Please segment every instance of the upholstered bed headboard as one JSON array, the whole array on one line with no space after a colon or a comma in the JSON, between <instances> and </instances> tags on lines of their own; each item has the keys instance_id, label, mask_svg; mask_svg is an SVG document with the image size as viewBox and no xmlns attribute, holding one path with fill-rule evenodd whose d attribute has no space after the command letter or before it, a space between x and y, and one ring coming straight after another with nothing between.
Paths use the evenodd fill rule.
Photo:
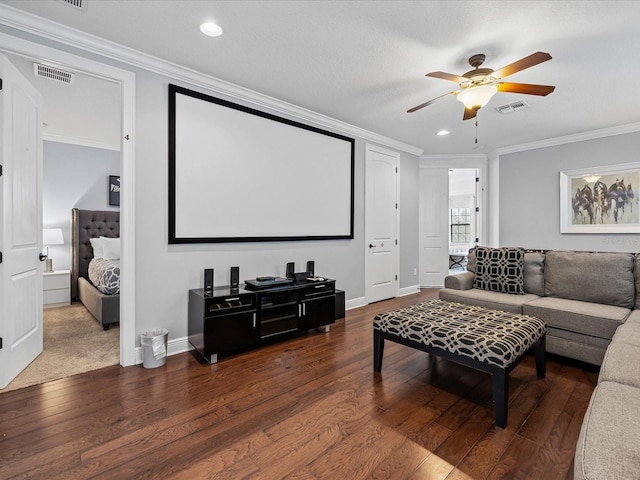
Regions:
<instances>
[{"instance_id":1,"label":"upholstered bed headboard","mask_svg":"<svg viewBox=\"0 0 640 480\"><path fill-rule=\"evenodd\" d=\"M90 261L93 257L93 250L89 239L102 236L115 238L120 237L120 212L116 211L106 211L84 210L74 208L72 211L72 257L71 280L71 296L72 300L78 300L78 277L85 277L88 281L88 266Z\"/></svg>"}]
</instances>

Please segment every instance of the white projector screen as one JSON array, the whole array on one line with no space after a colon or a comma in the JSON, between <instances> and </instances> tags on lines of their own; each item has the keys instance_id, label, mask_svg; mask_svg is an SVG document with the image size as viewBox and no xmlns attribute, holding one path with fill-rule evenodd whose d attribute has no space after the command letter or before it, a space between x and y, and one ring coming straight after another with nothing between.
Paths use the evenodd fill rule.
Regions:
<instances>
[{"instance_id":1,"label":"white projector screen","mask_svg":"<svg viewBox=\"0 0 640 480\"><path fill-rule=\"evenodd\" d=\"M173 85L169 85L169 243L199 243L334 239L353 239L353 225L354 139L299 123Z\"/></svg>"}]
</instances>

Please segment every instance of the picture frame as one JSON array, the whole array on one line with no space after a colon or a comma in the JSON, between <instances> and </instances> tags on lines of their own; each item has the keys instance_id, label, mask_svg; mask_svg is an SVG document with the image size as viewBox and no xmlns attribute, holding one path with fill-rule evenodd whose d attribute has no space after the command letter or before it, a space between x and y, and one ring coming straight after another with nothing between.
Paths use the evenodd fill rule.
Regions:
<instances>
[{"instance_id":1,"label":"picture frame","mask_svg":"<svg viewBox=\"0 0 640 480\"><path fill-rule=\"evenodd\" d=\"M560 172L560 233L640 233L640 210L638 201L640 194L640 162L629 163L579 169Z\"/></svg>"},{"instance_id":2,"label":"picture frame","mask_svg":"<svg viewBox=\"0 0 640 480\"><path fill-rule=\"evenodd\" d=\"M120 206L120 175L109 175L108 180L108 196L109 206Z\"/></svg>"}]
</instances>

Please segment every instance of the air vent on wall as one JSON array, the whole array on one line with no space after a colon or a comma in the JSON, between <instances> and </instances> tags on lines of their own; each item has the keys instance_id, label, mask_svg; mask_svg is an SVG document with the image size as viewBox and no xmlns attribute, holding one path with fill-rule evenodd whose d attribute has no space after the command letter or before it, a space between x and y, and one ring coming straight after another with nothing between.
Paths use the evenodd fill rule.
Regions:
<instances>
[{"instance_id":1,"label":"air vent on wall","mask_svg":"<svg viewBox=\"0 0 640 480\"><path fill-rule=\"evenodd\" d=\"M39 77L42 77L68 84L70 84L73 82L74 74L57 68L45 65L34 63L34 74Z\"/></svg>"},{"instance_id":2,"label":"air vent on wall","mask_svg":"<svg viewBox=\"0 0 640 480\"><path fill-rule=\"evenodd\" d=\"M496 106L496 110L500 113L505 114L528 108L528 106L525 101L520 100L515 102L497 107Z\"/></svg>"},{"instance_id":3,"label":"air vent on wall","mask_svg":"<svg viewBox=\"0 0 640 480\"><path fill-rule=\"evenodd\" d=\"M58 0L58 1L76 9L86 11L87 9L87 0Z\"/></svg>"}]
</instances>

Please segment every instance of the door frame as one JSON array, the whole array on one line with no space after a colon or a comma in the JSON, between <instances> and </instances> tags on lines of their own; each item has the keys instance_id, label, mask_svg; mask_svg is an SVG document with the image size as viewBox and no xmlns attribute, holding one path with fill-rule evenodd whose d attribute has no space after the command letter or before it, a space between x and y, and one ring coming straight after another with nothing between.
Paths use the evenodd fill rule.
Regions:
<instances>
[{"instance_id":1,"label":"door frame","mask_svg":"<svg viewBox=\"0 0 640 480\"><path fill-rule=\"evenodd\" d=\"M420 170L431 167L438 167L454 169L458 169L469 168L478 170L478 188L479 193L476 197L476 205L478 209L476 232L480 240L481 245L491 246L495 243L496 239L491 227L497 216L497 209L493 208L489 201L489 193L493 188L497 190L497 179L494 183L494 177L490 176L492 173L490 159L487 155L481 154L461 155L422 155L420 158ZM419 202L423 202L422 191L419 194Z\"/></svg>"},{"instance_id":2,"label":"door frame","mask_svg":"<svg viewBox=\"0 0 640 480\"><path fill-rule=\"evenodd\" d=\"M364 212L365 226L365 235L363 247L364 251L364 270L365 292L365 303L371 303L369 256L368 240L370 235L370 226L367 221L369 217L369 205L366 200L369 187L367 184L368 177L366 172L370 161L370 152L374 151L382 154L391 156L396 158L398 171L396 178L396 201L397 207L395 210L395 222L396 236L397 240L395 266L397 279L395 285L394 298L399 295L400 256L399 254L401 245L400 230L400 202L399 198L400 176L401 169L400 167L401 157L399 152L372 144L366 143L365 146L365 208Z\"/></svg>"},{"instance_id":3,"label":"door frame","mask_svg":"<svg viewBox=\"0 0 640 480\"><path fill-rule=\"evenodd\" d=\"M10 54L22 56L52 64L61 68L68 68L118 83L121 87L121 107L122 119L120 145L121 198L120 219L122 257L121 262L120 324L120 365L125 366L134 365L136 361L135 338L135 211L134 199L135 177L134 131L135 127L135 73L46 46L0 32L0 51Z\"/></svg>"}]
</instances>

